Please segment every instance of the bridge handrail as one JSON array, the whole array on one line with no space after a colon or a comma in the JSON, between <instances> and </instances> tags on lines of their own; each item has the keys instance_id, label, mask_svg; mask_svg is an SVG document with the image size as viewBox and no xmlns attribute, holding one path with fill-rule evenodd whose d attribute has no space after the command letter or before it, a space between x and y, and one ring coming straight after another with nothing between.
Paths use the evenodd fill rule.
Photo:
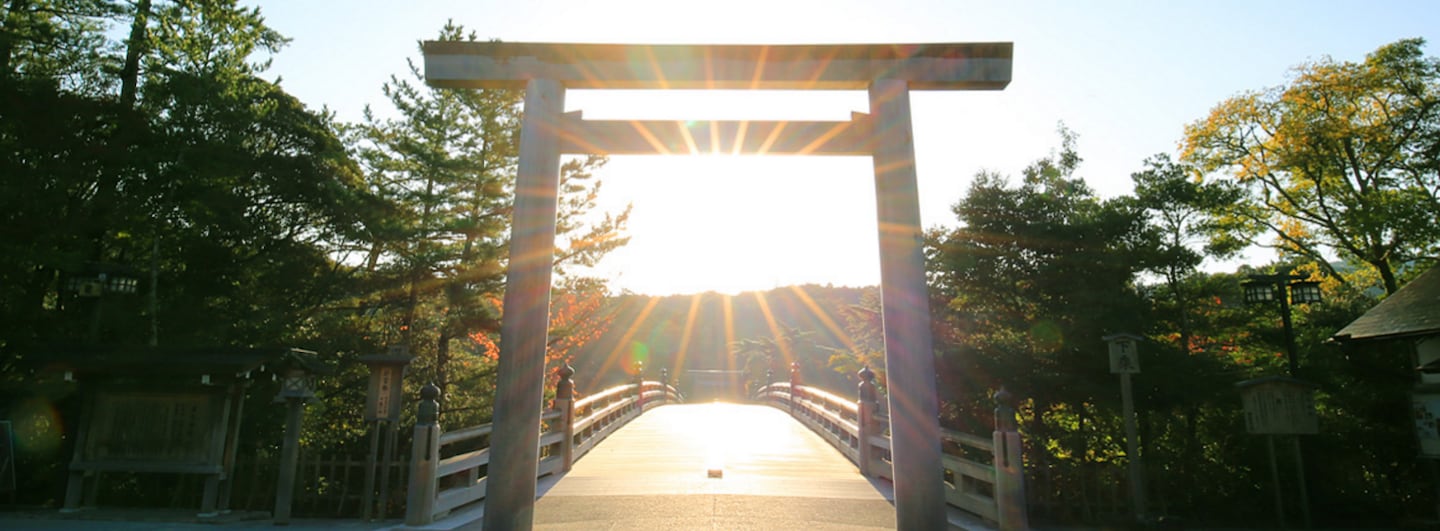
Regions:
<instances>
[{"instance_id":1,"label":"bridge handrail","mask_svg":"<svg viewBox=\"0 0 1440 531\"><path fill-rule=\"evenodd\" d=\"M628 395L633 394L634 384L621 384L582 398L575 401L575 408L578 410L588 407L596 402L604 402L608 403L616 399L621 399Z\"/></svg>"},{"instance_id":2,"label":"bridge handrail","mask_svg":"<svg viewBox=\"0 0 1440 531\"><path fill-rule=\"evenodd\" d=\"M1020 458L1020 437L1015 428L1013 407L1003 402L996 410L997 426L990 438L948 429L941 429L941 439L961 448L971 448L990 454L990 463L979 462L947 451L943 452L941 465L946 479L945 498L947 503L998 524L1002 530L1026 529L1028 525L1023 488L1023 464ZM869 402L862 382L861 400L852 402L827 391L791 381L766 384L756 391L755 397L776 407L789 410L792 415L824 438L855 463L863 474L893 480L893 470L889 461L891 441L884 428L889 420L877 411L879 405L871 389ZM997 402L1009 401L1003 390L997 396ZM862 380L869 377L862 371Z\"/></svg>"},{"instance_id":3,"label":"bridge handrail","mask_svg":"<svg viewBox=\"0 0 1440 531\"><path fill-rule=\"evenodd\" d=\"M427 525L456 508L484 499L488 477L480 476L480 469L489 465L491 456L487 441L481 446L477 441L493 433L493 424L486 424L443 432L438 421L438 389L431 385L423 389L415 430L410 488L407 499L406 526ZM573 400L573 385L569 378L574 373L566 367L558 386L553 408L542 412L541 419L546 429L540 436L541 460L537 470L539 478L569 468L573 463L611 433L644 411L646 404L658 405L681 400L683 396L672 386L662 382L648 381L618 385L580 400ZM466 448L458 453L440 457L457 447Z\"/></svg>"},{"instance_id":4,"label":"bridge handrail","mask_svg":"<svg viewBox=\"0 0 1440 531\"><path fill-rule=\"evenodd\" d=\"M941 432L942 440L948 440L964 446L987 451L993 450L993 439L987 439L983 437L946 428L942 428Z\"/></svg>"}]
</instances>

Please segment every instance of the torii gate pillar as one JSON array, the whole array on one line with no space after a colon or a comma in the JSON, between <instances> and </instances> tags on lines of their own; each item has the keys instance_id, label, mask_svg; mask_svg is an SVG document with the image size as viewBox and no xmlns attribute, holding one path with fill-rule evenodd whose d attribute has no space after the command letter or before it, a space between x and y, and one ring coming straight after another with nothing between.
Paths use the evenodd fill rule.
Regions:
<instances>
[{"instance_id":1,"label":"torii gate pillar","mask_svg":"<svg viewBox=\"0 0 1440 531\"><path fill-rule=\"evenodd\" d=\"M1011 43L875 45L604 45L482 42L425 42L426 83L451 88L526 88L501 341L484 526L488 530L529 530L533 524L549 298L553 260L561 153L682 154L701 152L871 156L874 164L881 267L881 288L890 410L897 528L908 531L944 530L946 524L936 387L909 98L909 90L999 90L1011 81ZM562 113L565 88L742 89L836 89L869 91L870 115L857 114L848 122L715 121L711 122L593 121Z\"/></svg>"},{"instance_id":2,"label":"torii gate pillar","mask_svg":"<svg viewBox=\"0 0 1440 531\"><path fill-rule=\"evenodd\" d=\"M878 80L869 87L870 108L876 142L872 156L875 178L881 273L881 298L891 435L891 458L898 530L938 530L946 528L943 474L935 369L926 280L908 86L903 80Z\"/></svg>"}]
</instances>

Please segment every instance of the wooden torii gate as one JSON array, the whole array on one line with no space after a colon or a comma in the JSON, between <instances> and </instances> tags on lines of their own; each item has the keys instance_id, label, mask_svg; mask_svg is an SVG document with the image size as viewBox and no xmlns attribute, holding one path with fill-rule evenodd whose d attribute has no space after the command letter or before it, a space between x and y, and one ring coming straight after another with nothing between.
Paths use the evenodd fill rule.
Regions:
<instances>
[{"instance_id":1,"label":"wooden torii gate","mask_svg":"<svg viewBox=\"0 0 1440 531\"><path fill-rule=\"evenodd\" d=\"M630 45L430 41L423 44L426 83L441 88L525 88L509 266L504 303L491 451L497 458L489 468L484 528L491 530L531 529L533 521L540 420L543 403L544 364L561 154L684 154L713 152L742 154L865 155L872 157L875 175L883 317L888 379L897 528L904 530L936 530L946 526L938 413L911 123L910 90L1000 90L1011 80L1012 43L793 45ZM744 89L869 90L870 114L855 113L850 121L590 121L562 109L566 89Z\"/></svg>"}]
</instances>

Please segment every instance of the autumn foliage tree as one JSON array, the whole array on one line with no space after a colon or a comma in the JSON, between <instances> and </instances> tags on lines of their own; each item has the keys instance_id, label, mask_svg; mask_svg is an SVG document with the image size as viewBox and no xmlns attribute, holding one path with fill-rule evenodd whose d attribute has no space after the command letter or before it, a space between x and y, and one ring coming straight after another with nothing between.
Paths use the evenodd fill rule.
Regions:
<instances>
[{"instance_id":1,"label":"autumn foliage tree","mask_svg":"<svg viewBox=\"0 0 1440 531\"><path fill-rule=\"evenodd\" d=\"M1332 277L1353 278L1331 268L1329 251L1375 275L1386 293L1393 293L1400 285L1400 268L1412 260L1433 261L1440 253L1440 224L1434 223L1440 204L1440 59L1423 55L1424 39L1406 39L1380 47L1358 63L1325 59L1300 65L1287 85L1240 94L1215 106L1209 116L1186 127L1183 158L1217 178L1233 179L1249 191L1246 198L1224 209L1228 231L1247 236L1269 233L1280 250L1321 264Z\"/></svg>"}]
</instances>

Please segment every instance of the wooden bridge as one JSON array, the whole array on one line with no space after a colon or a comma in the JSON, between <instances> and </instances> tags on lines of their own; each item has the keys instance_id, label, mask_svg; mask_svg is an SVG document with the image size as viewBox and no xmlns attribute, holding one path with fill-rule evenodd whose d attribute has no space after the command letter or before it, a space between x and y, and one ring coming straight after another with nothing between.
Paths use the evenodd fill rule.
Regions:
<instances>
[{"instance_id":1,"label":"wooden bridge","mask_svg":"<svg viewBox=\"0 0 1440 531\"><path fill-rule=\"evenodd\" d=\"M870 381L862 382L858 401L791 381L762 386L749 405L720 402L685 404L675 388L657 381L638 381L573 401L568 372L562 372L553 408L545 412L533 523L538 529L618 529L641 528L688 529L884 529L897 527L887 425ZM434 417L435 390L425 391L417 424L405 526L436 529L479 528L488 484L484 472L495 459L485 443L492 426L486 425L444 432ZM1003 419L991 438L946 431L946 454L936 466L944 468L946 499L952 527L1026 529L1018 433ZM1014 414L1002 405L996 418Z\"/></svg>"}]
</instances>

